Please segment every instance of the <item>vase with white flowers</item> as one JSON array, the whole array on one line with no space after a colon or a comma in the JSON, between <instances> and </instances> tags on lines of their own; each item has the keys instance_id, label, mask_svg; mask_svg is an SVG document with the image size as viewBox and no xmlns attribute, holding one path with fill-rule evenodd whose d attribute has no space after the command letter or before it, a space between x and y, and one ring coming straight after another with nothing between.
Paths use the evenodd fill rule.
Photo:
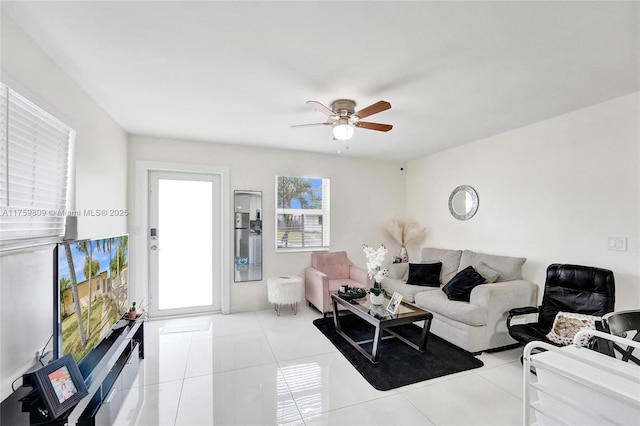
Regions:
<instances>
[{"instance_id":1,"label":"vase with white flowers","mask_svg":"<svg viewBox=\"0 0 640 426\"><path fill-rule=\"evenodd\" d=\"M384 294L382 290L381 283L383 279L388 273L387 269L382 268L385 256L388 251L383 243L378 249L374 249L366 244L363 244L363 251L367 259L366 265L369 277L374 281L373 287L369 290L371 304L376 305L381 305L384 300Z\"/></svg>"},{"instance_id":2,"label":"vase with white flowers","mask_svg":"<svg viewBox=\"0 0 640 426\"><path fill-rule=\"evenodd\" d=\"M393 219L387 224L386 229L387 231L397 243L401 246L399 254L395 259L393 263L406 263L409 261L406 246L410 243L420 243L425 238L426 234L425 228L420 226L417 222L413 221L408 222L400 219Z\"/></svg>"}]
</instances>

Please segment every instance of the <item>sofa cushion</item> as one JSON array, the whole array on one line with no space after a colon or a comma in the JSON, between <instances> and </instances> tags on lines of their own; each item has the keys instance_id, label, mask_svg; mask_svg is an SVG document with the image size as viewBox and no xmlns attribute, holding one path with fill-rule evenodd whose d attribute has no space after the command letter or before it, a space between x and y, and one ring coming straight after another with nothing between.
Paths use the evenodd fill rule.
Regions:
<instances>
[{"instance_id":1,"label":"sofa cushion","mask_svg":"<svg viewBox=\"0 0 640 426\"><path fill-rule=\"evenodd\" d=\"M407 284L420 285L418 286L440 287L440 274L442 266L442 262L437 262L435 263L422 263L418 264L410 263L409 266Z\"/></svg>"},{"instance_id":2,"label":"sofa cushion","mask_svg":"<svg viewBox=\"0 0 640 426\"><path fill-rule=\"evenodd\" d=\"M469 266L457 273L441 290L447 295L448 299L458 301L464 301L469 302L471 291L477 286L485 283L485 278L480 275L472 266Z\"/></svg>"},{"instance_id":3,"label":"sofa cushion","mask_svg":"<svg viewBox=\"0 0 640 426\"><path fill-rule=\"evenodd\" d=\"M401 280L406 281L408 278L409 267L409 263L393 263L388 266L388 277L395 280Z\"/></svg>"},{"instance_id":4,"label":"sofa cushion","mask_svg":"<svg viewBox=\"0 0 640 426\"><path fill-rule=\"evenodd\" d=\"M498 281L502 282L522 279L522 267L526 260L524 257L514 257L491 255L482 253L478 253L465 249L462 253L458 270L460 271L472 265L477 270L482 269L482 263L491 268L499 273Z\"/></svg>"},{"instance_id":5,"label":"sofa cushion","mask_svg":"<svg viewBox=\"0 0 640 426\"><path fill-rule=\"evenodd\" d=\"M433 248L423 248L421 253L422 257L421 262L424 263L442 262L442 267L440 275L440 284L446 284L458 272L462 251L460 250L456 250Z\"/></svg>"},{"instance_id":6,"label":"sofa cushion","mask_svg":"<svg viewBox=\"0 0 640 426\"><path fill-rule=\"evenodd\" d=\"M416 285L406 284L406 280L397 280L386 277L382 282L382 288L389 294L393 294L395 291L403 295L403 300L412 303L415 301L416 294L423 292L440 291L439 287L429 287Z\"/></svg>"},{"instance_id":7,"label":"sofa cushion","mask_svg":"<svg viewBox=\"0 0 640 426\"><path fill-rule=\"evenodd\" d=\"M440 291L423 291L415 295L415 301L416 305L429 311L470 326L483 326L487 324L488 316L487 310L482 306L471 304L467 302L453 301L449 300L444 292Z\"/></svg>"},{"instance_id":8,"label":"sofa cushion","mask_svg":"<svg viewBox=\"0 0 640 426\"><path fill-rule=\"evenodd\" d=\"M493 283L497 282L500 278L500 272L488 266L485 262L481 262L480 264L475 267L476 271L486 279L486 283Z\"/></svg>"}]
</instances>

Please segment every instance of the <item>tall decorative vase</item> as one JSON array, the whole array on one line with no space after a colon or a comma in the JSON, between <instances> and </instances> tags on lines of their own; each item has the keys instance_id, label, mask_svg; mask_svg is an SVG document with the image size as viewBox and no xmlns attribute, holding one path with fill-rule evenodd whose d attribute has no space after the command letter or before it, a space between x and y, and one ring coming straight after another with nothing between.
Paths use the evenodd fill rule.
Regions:
<instances>
[{"instance_id":1,"label":"tall decorative vase","mask_svg":"<svg viewBox=\"0 0 640 426\"><path fill-rule=\"evenodd\" d=\"M406 247L403 245L400 250L399 257L401 259L401 263L409 263L408 254Z\"/></svg>"}]
</instances>

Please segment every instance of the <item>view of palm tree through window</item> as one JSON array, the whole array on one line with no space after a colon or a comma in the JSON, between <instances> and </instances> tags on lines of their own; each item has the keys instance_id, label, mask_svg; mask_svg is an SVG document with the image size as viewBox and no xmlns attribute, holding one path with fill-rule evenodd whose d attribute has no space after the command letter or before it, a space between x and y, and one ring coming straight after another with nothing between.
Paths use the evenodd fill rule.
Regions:
<instances>
[{"instance_id":1,"label":"view of palm tree through window","mask_svg":"<svg viewBox=\"0 0 640 426\"><path fill-rule=\"evenodd\" d=\"M330 180L325 178L309 178L282 176L276 176L277 207L276 226L277 241L276 250L329 247L329 200Z\"/></svg>"}]
</instances>

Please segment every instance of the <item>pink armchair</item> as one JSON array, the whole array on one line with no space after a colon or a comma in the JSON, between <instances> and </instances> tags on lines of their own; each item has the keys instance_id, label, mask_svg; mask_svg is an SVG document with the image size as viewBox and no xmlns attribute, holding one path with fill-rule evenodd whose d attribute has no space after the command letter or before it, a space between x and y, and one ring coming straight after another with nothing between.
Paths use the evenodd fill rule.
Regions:
<instances>
[{"instance_id":1,"label":"pink armchair","mask_svg":"<svg viewBox=\"0 0 640 426\"><path fill-rule=\"evenodd\" d=\"M330 294L338 291L342 281L351 287L359 287L367 289L371 288L371 280L369 279L367 271L362 268L355 266L350 262L345 251L340 252L313 252L311 255L311 266L306 268L305 275L305 288L306 298L310 305L314 306L326 316L327 313L332 311L332 306Z\"/></svg>"}]
</instances>

